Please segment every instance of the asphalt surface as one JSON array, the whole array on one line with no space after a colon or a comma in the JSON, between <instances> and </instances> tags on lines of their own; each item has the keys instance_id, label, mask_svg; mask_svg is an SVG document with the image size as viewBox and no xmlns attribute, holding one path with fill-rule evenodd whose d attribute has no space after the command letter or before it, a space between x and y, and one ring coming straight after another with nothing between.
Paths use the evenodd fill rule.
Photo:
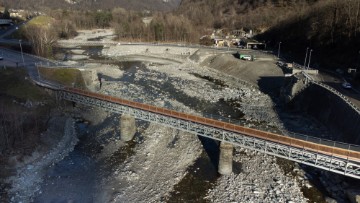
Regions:
<instances>
[{"instance_id":1,"label":"asphalt surface","mask_svg":"<svg viewBox=\"0 0 360 203\"><path fill-rule=\"evenodd\" d=\"M21 52L12 51L7 49L5 49L0 47L0 56L4 57L3 58L3 60L0 60L0 67L6 66L17 67L23 66L24 64L27 65L33 65L37 62L43 61L34 56L26 55L28 54L23 54L23 58Z\"/></svg>"}]
</instances>

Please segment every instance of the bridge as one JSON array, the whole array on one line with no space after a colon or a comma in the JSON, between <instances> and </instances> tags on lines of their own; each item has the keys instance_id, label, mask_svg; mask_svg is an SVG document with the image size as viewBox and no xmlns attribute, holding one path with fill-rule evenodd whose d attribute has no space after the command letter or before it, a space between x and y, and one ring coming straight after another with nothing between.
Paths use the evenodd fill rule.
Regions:
<instances>
[{"instance_id":1,"label":"bridge","mask_svg":"<svg viewBox=\"0 0 360 203\"><path fill-rule=\"evenodd\" d=\"M138 119L160 124L223 142L283 158L318 168L355 178L360 179L360 146L358 146L310 137L291 137L244 127L232 123L204 117L193 115L145 104L87 91L69 87L57 89L61 98L86 105L94 106L102 108L112 112L130 115Z\"/></svg>"},{"instance_id":2,"label":"bridge","mask_svg":"<svg viewBox=\"0 0 360 203\"><path fill-rule=\"evenodd\" d=\"M135 118L164 125L222 142L227 143L263 153L275 156L336 173L355 178L360 179L360 146L337 142L313 137L294 134L281 135L241 126L236 121L222 118L206 117L198 116L154 106L96 93L74 88L60 86L48 81L42 80L37 73L35 66L28 67L29 75L35 83L46 88L53 89L60 98L82 104L102 108L108 111L132 116Z\"/></svg>"}]
</instances>

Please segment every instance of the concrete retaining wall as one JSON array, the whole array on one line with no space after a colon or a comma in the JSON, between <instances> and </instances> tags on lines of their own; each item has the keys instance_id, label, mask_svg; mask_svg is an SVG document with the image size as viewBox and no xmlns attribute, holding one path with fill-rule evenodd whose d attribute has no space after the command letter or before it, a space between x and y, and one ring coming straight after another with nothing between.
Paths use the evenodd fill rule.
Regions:
<instances>
[{"instance_id":1,"label":"concrete retaining wall","mask_svg":"<svg viewBox=\"0 0 360 203\"><path fill-rule=\"evenodd\" d=\"M295 69L291 69L292 72L290 73L294 74L302 72L302 71L309 74L318 74L318 70L311 69L309 70Z\"/></svg>"},{"instance_id":2,"label":"concrete retaining wall","mask_svg":"<svg viewBox=\"0 0 360 203\"><path fill-rule=\"evenodd\" d=\"M170 46L159 46L153 45L155 46L145 45L135 45L128 44L124 45L121 45L111 46L106 52L107 55L114 56L128 55L139 54L155 54L160 55L160 56L165 54L176 55L189 55L189 56L196 52L198 49L194 48Z\"/></svg>"}]
</instances>

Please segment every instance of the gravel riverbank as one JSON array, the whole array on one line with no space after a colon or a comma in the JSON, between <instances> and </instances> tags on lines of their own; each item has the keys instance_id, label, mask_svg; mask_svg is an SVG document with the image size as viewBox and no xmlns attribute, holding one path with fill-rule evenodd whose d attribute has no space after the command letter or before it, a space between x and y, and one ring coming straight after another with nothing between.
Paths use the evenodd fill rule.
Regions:
<instances>
[{"instance_id":1,"label":"gravel riverbank","mask_svg":"<svg viewBox=\"0 0 360 203\"><path fill-rule=\"evenodd\" d=\"M6 181L12 185L11 189L9 190L10 202L31 202L36 192L41 192L40 184L43 180L46 169L53 164L58 162L68 155L73 149L78 140L76 134L74 127L74 120L70 118L56 117L50 121L49 129L42 136L43 142L50 141L47 146L51 149L48 151L36 151L29 157L21 163L15 163L16 173L15 175L8 178Z\"/></svg>"}]
</instances>

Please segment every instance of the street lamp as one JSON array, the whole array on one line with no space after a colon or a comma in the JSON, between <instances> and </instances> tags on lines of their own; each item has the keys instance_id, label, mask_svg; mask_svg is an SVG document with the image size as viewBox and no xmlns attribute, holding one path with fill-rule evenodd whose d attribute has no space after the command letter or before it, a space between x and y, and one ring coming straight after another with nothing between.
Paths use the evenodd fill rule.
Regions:
<instances>
[{"instance_id":1,"label":"street lamp","mask_svg":"<svg viewBox=\"0 0 360 203\"><path fill-rule=\"evenodd\" d=\"M24 68L25 67L24 56L23 56L22 43L21 45L22 40L19 40L19 41L21 52L22 59L23 63Z\"/></svg>"},{"instance_id":2,"label":"street lamp","mask_svg":"<svg viewBox=\"0 0 360 203\"><path fill-rule=\"evenodd\" d=\"M309 47L307 47L306 52L304 63L303 69L304 68L305 70L306 66L307 55L308 53Z\"/></svg>"},{"instance_id":3,"label":"street lamp","mask_svg":"<svg viewBox=\"0 0 360 203\"><path fill-rule=\"evenodd\" d=\"M280 47L282 42L279 42L278 51L278 59L280 55Z\"/></svg>"},{"instance_id":4,"label":"street lamp","mask_svg":"<svg viewBox=\"0 0 360 203\"><path fill-rule=\"evenodd\" d=\"M309 56L309 60L308 64L307 69L309 69L309 67L311 59L311 55L313 50L311 48Z\"/></svg>"},{"instance_id":5,"label":"street lamp","mask_svg":"<svg viewBox=\"0 0 360 203\"><path fill-rule=\"evenodd\" d=\"M356 70L356 74L357 74L357 70L359 66L359 61L360 51L358 51L357 60Z\"/></svg>"}]
</instances>

